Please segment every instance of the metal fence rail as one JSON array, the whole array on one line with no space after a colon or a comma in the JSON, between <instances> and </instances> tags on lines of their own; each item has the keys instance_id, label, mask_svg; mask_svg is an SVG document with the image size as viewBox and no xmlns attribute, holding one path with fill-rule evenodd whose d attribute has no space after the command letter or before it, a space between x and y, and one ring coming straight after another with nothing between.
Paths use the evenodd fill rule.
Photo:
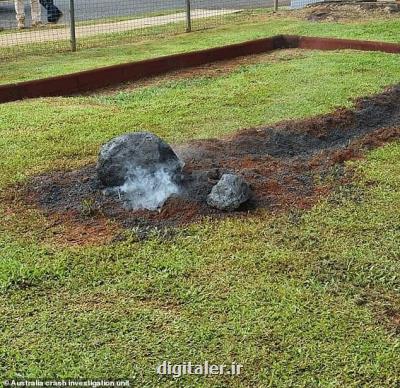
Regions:
<instances>
[{"instance_id":1,"label":"metal fence rail","mask_svg":"<svg viewBox=\"0 0 400 388\"><path fill-rule=\"evenodd\" d=\"M188 32L220 24L246 10L251 10L277 7L277 0L223 0L217 1L205 0L39 0L0 0L0 57L18 55L22 52L31 50L47 52L70 50L74 51L86 47L103 46L115 43L127 42L134 37L151 34L174 33ZM282 4L288 4L288 0L284 0Z\"/></svg>"}]
</instances>

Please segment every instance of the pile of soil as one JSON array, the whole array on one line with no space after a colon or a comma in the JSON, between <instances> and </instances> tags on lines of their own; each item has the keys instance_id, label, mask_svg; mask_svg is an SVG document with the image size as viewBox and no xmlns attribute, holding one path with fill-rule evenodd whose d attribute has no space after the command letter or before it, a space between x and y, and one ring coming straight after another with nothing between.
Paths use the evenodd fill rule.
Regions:
<instances>
[{"instance_id":1,"label":"pile of soil","mask_svg":"<svg viewBox=\"0 0 400 388\"><path fill-rule=\"evenodd\" d=\"M150 228L176 226L193 222L205 216L218 217L245 215L259 208L277 211L296 208L308 208L330 189L322 179L335 169L338 184L344 177L340 172L344 161L362 156L363 151L381 145L390 140L400 138L400 84L378 95L358 100L354 109L340 109L330 114L303 120L282 122L269 127L246 129L226 138L192 141L174 148L185 163L182 193L179 197L170 198L160 211L131 211L124 209L119 200L102 195L101 185L97 179L95 165L90 165L75 171L59 171L34 177L16 190L10 190L15 197L2 199L12 203L22 203L27 207L33 206L46 214L49 219L56 219L80 229L86 228L95 234L97 225L104 232L104 221L110 221L124 227ZM234 213L227 213L209 207L204 200L212 187L225 172L240 173L251 186L252 198Z\"/></svg>"},{"instance_id":2,"label":"pile of soil","mask_svg":"<svg viewBox=\"0 0 400 388\"><path fill-rule=\"evenodd\" d=\"M303 9L295 11L297 17L311 21L319 22L322 21L350 21L365 20L366 17L371 18L375 18L400 17L400 3L391 2L363 1L328 1L309 5Z\"/></svg>"}]
</instances>

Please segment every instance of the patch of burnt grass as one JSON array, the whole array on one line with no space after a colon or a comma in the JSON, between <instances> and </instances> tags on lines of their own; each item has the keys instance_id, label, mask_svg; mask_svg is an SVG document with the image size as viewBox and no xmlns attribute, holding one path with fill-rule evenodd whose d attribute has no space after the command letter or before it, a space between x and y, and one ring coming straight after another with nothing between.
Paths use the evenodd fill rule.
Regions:
<instances>
[{"instance_id":1,"label":"patch of burnt grass","mask_svg":"<svg viewBox=\"0 0 400 388\"><path fill-rule=\"evenodd\" d=\"M229 216L245 217L256 209L265 208L272 212L284 211L293 208L308 209L333 189L335 193L329 198L339 204L350 199L354 202L363 201L362 194L352 183L349 171L345 174L343 165L345 161L361 157L365 151L400 137L400 86L395 86L380 94L358 100L355 109L340 109L328 115L318 116L311 119L282 122L270 127L244 130L225 138L193 141L177 147L178 153L185 164L181 195L170 198L159 211L133 211L126 209L117 198L102 195L102 186L97 177L95 166L91 165L78 170L57 172L32 178L16 191L17 195L11 199L20 205L26 203L28 207L36 207L52 219L61 220L62 224L73 226L64 230L69 233L73 232L74 237L65 235L67 241L84 242L86 236L91 242L96 241L95 233L102 231L100 240L104 240L107 230L106 225L118 225L122 228L136 228L147 230L152 227L164 229L199 221L204 217L223 218ZM221 175L229 172L239 173L249 183L252 193L250 201L232 214L211 208L206 203L206 197ZM82 230L81 237L77 239L76 230ZM5 195L4 202L11 203Z\"/></svg>"}]
</instances>

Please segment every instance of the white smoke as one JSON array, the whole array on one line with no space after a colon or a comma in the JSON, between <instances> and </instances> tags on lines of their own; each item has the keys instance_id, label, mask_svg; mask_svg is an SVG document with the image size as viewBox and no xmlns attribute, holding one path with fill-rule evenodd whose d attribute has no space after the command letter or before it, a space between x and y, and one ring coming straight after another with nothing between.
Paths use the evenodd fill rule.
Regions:
<instances>
[{"instance_id":1,"label":"white smoke","mask_svg":"<svg viewBox=\"0 0 400 388\"><path fill-rule=\"evenodd\" d=\"M156 210L162 207L165 202L171 195L180 193L179 187L173 180L170 174L166 168L160 165L154 172L140 167L135 167L129 171L129 175L123 185L117 188L121 198L129 209L134 210L139 210L143 209L152 210Z\"/></svg>"}]
</instances>

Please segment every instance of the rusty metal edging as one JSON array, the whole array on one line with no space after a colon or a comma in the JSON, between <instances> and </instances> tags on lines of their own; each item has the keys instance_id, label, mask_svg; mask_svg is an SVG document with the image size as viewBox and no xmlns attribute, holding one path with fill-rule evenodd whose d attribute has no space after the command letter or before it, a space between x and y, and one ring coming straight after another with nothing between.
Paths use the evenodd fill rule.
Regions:
<instances>
[{"instance_id":1,"label":"rusty metal edging","mask_svg":"<svg viewBox=\"0 0 400 388\"><path fill-rule=\"evenodd\" d=\"M128 81L134 81L167 73L171 71L192 67L218 61L232 59L243 56L263 53L279 49L293 48L327 50L352 49L370 51L380 51L390 53L400 53L400 44L380 42L297 36L282 35L260 39L226 46L168 56L106 67L70 74L48 78L11 84L0 85L0 103L8 102L22 99L55 96L64 96L98 89Z\"/></svg>"},{"instance_id":2,"label":"rusty metal edging","mask_svg":"<svg viewBox=\"0 0 400 388\"><path fill-rule=\"evenodd\" d=\"M347 49L367 51L378 51L388 53L400 53L400 44L382 42L370 41L348 40L344 39L328 38L320 38L299 36L298 39L298 48L303 49L331 50L340 50Z\"/></svg>"}]
</instances>

